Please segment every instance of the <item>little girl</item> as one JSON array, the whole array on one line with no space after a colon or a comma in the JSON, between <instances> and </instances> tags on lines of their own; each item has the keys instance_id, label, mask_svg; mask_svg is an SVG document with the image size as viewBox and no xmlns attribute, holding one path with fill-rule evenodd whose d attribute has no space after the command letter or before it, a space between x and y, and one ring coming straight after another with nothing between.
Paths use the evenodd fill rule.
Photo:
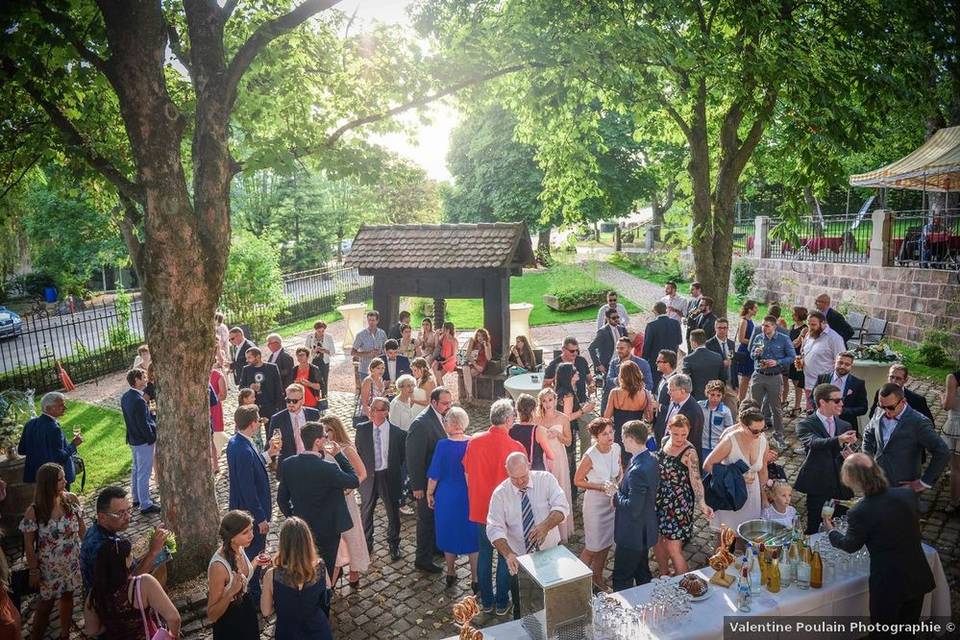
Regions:
<instances>
[{"instance_id":1,"label":"little girl","mask_svg":"<svg viewBox=\"0 0 960 640\"><path fill-rule=\"evenodd\" d=\"M767 489L769 505L763 509L762 514L763 519L777 522L787 527L793 527L796 510L791 504L792 492L792 488L787 482L780 480L774 480L772 485Z\"/></svg>"}]
</instances>

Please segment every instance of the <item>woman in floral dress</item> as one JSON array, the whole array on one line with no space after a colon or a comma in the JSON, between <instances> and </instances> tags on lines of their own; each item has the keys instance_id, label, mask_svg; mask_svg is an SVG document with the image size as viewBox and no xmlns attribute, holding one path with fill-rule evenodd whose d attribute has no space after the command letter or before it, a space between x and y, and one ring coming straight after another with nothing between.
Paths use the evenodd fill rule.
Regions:
<instances>
[{"instance_id":1,"label":"woman in floral dress","mask_svg":"<svg viewBox=\"0 0 960 640\"><path fill-rule=\"evenodd\" d=\"M688 566L682 550L683 543L692 536L693 526L696 517L695 508L699 508L708 519L714 514L705 501L704 490L699 470L696 448L687 440L690 429L689 421L683 414L677 414L667 423L668 434L663 440L662 447L657 453L660 478L656 499L658 522L660 535L654 553L661 575L669 575L668 557L673 564L674 575L680 575L688 571Z\"/></svg>"},{"instance_id":2,"label":"woman in floral dress","mask_svg":"<svg viewBox=\"0 0 960 640\"><path fill-rule=\"evenodd\" d=\"M74 591L81 587L80 561L81 540L85 532L81 505L76 495L66 492L66 483L63 468L57 463L44 463L37 472L34 502L26 510L20 528L24 535L24 543L31 586L39 587L40 599L36 607L31 630L31 638L37 640L44 638L53 606L59 600L60 638L69 638L72 621Z\"/></svg>"}]
</instances>

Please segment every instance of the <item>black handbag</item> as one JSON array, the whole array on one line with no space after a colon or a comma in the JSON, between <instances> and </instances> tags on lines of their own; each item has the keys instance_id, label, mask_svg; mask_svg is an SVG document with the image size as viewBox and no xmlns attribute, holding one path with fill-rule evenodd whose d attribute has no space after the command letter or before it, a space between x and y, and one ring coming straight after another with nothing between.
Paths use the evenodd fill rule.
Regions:
<instances>
[{"instance_id":1,"label":"black handbag","mask_svg":"<svg viewBox=\"0 0 960 640\"><path fill-rule=\"evenodd\" d=\"M738 365L743 365L747 363L749 354L745 352L737 351L733 355L733 362Z\"/></svg>"},{"instance_id":2,"label":"black handbag","mask_svg":"<svg viewBox=\"0 0 960 640\"><path fill-rule=\"evenodd\" d=\"M83 493L85 487L86 477L87 473L84 460L79 455L75 454L72 457L75 470L75 478L79 475L81 481L80 490L78 493Z\"/></svg>"}]
</instances>

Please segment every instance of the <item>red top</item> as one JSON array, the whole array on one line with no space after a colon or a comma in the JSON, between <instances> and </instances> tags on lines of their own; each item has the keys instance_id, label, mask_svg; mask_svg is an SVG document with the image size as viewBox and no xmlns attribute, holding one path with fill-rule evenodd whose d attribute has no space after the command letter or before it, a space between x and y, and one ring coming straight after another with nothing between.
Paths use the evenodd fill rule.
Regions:
<instances>
[{"instance_id":1,"label":"red top","mask_svg":"<svg viewBox=\"0 0 960 640\"><path fill-rule=\"evenodd\" d=\"M505 466L506 457L512 452L525 453L523 445L510 437L507 431L498 428L490 427L487 432L474 436L468 443L462 463L468 479L469 521L485 525L492 493L499 484L508 477Z\"/></svg>"}]
</instances>

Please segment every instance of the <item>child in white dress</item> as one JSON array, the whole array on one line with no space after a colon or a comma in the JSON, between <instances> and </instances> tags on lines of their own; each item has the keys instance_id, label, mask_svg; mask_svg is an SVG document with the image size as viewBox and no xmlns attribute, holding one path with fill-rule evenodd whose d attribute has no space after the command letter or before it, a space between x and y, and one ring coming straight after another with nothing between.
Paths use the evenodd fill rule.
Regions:
<instances>
[{"instance_id":1,"label":"child in white dress","mask_svg":"<svg viewBox=\"0 0 960 640\"><path fill-rule=\"evenodd\" d=\"M794 523L794 519L797 513L795 507L791 506L792 488L786 481L780 480L773 480L772 485L767 489L769 504L763 509L762 514L763 519L777 522L787 527L793 527Z\"/></svg>"}]
</instances>

